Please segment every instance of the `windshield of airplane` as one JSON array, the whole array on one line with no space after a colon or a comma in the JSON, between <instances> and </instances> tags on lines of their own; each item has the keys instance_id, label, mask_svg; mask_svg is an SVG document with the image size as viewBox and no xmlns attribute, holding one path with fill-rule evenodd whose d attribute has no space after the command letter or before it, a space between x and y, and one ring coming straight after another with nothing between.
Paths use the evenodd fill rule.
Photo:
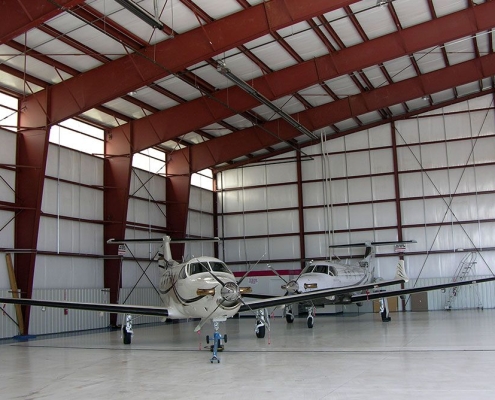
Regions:
<instances>
[{"instance_id":1,"label":"windshield of airplane","mask_svg":"<svg viewBox=\"0 0 495 400\"><path fill-rule=\"evenodd\" d=\"M305 267L303 271L303 273L318 273L335 276L337 275L336 272L335 268L333 266L323 265L310 265L306 267Z\"/></svg>"},{"instance_id":2,"label":"windshield of airplane","mask_svg":"<svg viewBox=\"0 0 495 400\"><path fill-rule=\"evenodd\" d=\"M202 262L190 263L188 266L188 275L190 276L195 274L207 272L211 271L216 272L222 272L231 273L227 267L224 263L218 261L216 262Z\"/></svg>"}]
</instances>

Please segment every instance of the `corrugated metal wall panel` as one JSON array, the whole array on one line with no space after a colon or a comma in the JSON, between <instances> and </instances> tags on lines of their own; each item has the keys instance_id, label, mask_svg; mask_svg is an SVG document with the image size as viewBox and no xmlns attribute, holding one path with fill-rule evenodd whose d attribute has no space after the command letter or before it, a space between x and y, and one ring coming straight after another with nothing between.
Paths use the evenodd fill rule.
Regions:
<instances>
[{"instance_id":1,"label":"corrugated metal wall panel","mask_svg":"<svg viewBox=\"0 0 495 400\"><path fill-rule=\"evenodd\" d=\"M35 335L101 328L109 326L109 314L105 313L101 314L95 311L75 310L68 310L52 308L46 308L44 312L41 307L32 307L31 312L30 329L29 333ZM56 300L62 300L82 302L108 303L108 296L107 291L100 289L35 289L33 292L33 299Z\"/></svg>"},{"instance_id":2,"label":"corrugated metal wall panel","mask_svg":"<svg viewBox=\"0 0 495 400\"><path fill-rule=\"evenodd\" d=\"M18 328L16 324L17 321L16 316L15 309L13 304L0 304L0 307L2 307L2 313L0 317L0 339L11 338L19 334ZM5 297L12 297L11 292L6 289L4 290L0 290L0 296Z\"/></svg>"}]
</instances>

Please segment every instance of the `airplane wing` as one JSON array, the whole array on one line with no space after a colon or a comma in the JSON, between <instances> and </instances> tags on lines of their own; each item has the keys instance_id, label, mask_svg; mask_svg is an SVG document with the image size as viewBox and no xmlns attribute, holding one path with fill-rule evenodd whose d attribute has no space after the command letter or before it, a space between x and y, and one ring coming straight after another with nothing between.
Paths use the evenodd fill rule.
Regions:
<instances>
[{"instance_id":1,"label":"airplane wing","mask_svg":"<svg viewBox=\"0 0 495 400\"><path fill-rule=\"evenodd\" d=\"M366 294L358 294L351 297L351 302L358 302L388 297L392 297L428 291L448 288L486 282L493 281L495 280L495 276L491 276L493 277L474 279L470 279L462 281L453 282L442 284L427 286L411 288L402 289L390 291L386 291Z\"/></svg>"},{"instance_id":2,"label":"airplane wing","mask_svg":"<svg viewBox=\"0 0 495 400\"><path fill-rule=\"evenodd\" d=\"M396 284L404 283L406 279L400 278L394 278L396 279L385 281L381 281L363 285L351 286L327 289L316 290L304 293L287 296L272 297L249 302L245 302L245 304L240 307L239 312L271 307L288 304L301 302L314 299L355 292L363 291Z\"/></svg>"},{"instance_id":3,"label":"airplane wing","mask_svg":"<svg viewBox=\"0 0 495 400\"><path fill-rule=\"evenodd\" d=\"M144 306L120 304L92 303L88 303L64 301L41 300L21 298L0 298L0 303L4 303L17 304L27 306L33 306L48 307L70 309L76 309L116 313L124 313L155 316L164 317L168 317L168 310L162 307L156 306Z\"/></svg>"}]
</instances>

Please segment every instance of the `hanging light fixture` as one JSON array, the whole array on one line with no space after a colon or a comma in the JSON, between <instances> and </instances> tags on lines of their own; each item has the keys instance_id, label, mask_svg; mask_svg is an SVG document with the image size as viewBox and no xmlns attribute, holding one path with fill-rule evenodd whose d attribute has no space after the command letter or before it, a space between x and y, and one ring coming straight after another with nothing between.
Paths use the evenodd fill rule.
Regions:
<instances>
[{"instance_id":1,"label":"hanging light fixture","mask_svg":"<svg viewBox=\"0 0 495 400\"><path fill-rule=\"evenodd\" d=\"M152 27L157 29L163 30L164 24L160 20L140 6L131 0L114 0L119 4Z\"/></svg>"}]
</instances>

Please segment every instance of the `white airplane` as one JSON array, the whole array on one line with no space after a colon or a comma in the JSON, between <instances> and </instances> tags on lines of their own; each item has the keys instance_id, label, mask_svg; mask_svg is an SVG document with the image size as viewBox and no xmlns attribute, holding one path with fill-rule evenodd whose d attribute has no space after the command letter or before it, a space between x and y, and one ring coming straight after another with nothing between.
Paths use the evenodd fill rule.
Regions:
<instances>
[{"instance_id":1,"label":"white airplane","mask_svg":"<svg viewBox=\"0 0 495 400\"><path fill-rule=\"evenodd\" d=\"M314 290L289 296L270 297L246 303L242 296L250 291L249 287L240 287L249 270L238 282L223 261L213 257L197 257L180 264L171 258L170 243L174 241L168 236L158 239L110 240L109 243L121 244L131 242L162 242L162 248L159 252L158 264L163 270L159 286L159 290L164 306L142 306L122 304L88 303L61 301L38 300L22 298L0 298L0 303L8 303L34 306L92 310L103 312L143 315L150 315L173 319L201 318L195 330L199 331L206 322L212 320L214 328L213 343L211 347L213 355L209 362L220 362L217 352L223 348L228 336L219 334L219 322L223 321L239 312L246 311L256 311L256 325L255 332L258 338L265 337L265 328L268 322L266 308L307 301L330 296L341 296L348 293L358 293L404 282L406 278L403 268L399 265L396 277L392 280L367 283L350 286ZM124 344L130 344L132 335L132 316L126 315L125 323L122 327ZM471 281L455 282L455 287ZM495 280L494 277L477 280L479 281ZM207 335L207 344L211 340Z\"/></svg>"}]
</instances>

